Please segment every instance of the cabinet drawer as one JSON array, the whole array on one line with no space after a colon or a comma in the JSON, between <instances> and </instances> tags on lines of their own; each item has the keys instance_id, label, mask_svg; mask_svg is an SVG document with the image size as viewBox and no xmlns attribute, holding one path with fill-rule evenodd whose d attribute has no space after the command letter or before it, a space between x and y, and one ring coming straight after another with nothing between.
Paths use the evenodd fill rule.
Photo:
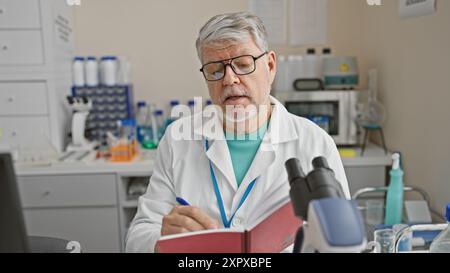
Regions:
<instances>
[{"instance_id":1,"label":"cabinet drawer","mask_svg":"<svg viewBox=\"0 0 450 273\"><path fill-rule=\"evenodd\" d=\"M47 144L49 140L50 128L49 121L48 117L45 116L41 117L0 117L0 146L6 146L20 144L20 148L24 148L37 145L43 145Z\"/></svg>"},{"instance_id":2,"label":"cabinet drawer","mask_svg":"<svg viewBox=\"0 0 450 273\"><path fill-rule=\"evenodd\" d=\"M11 65L36 65L44 63L43 50L43 42L40 30L20 30L14 31L4 30L0 30L0 66Z\"/></svg>"},{"instance_id":3,"label":"cabinet drawer","mask_svg":"<svg viewBox=\"0 0 450 273\"><path fill-rule=\"evenodd\" d=\"M4 83L0 82L0 115L48 115L47 100L47 90L45 82L12 83Z\"/></svg>"},{"instance_id":4,"label":"cabinet drawer","mask_svg":"<svg viewBox=\"0 0 450 273\"><path fill-rule=\"evenodd\" d=\"M43 176L22 176L18 178L22 204L24 208L53 207L75 207L98 206L115 206L117 197L116 199L115 175L65 175Z\"/></svg>"},{"instance_id":5,"label":"cabinet drawer","mask_svg":"<svg viewBox=\"0 0 450 273\"><path fill-rule=\"evenodd\" d=\"M0 0L0 29L21 29L40 28L41 25L40 20L39 0Z\"/></svg>"}]
</instances>

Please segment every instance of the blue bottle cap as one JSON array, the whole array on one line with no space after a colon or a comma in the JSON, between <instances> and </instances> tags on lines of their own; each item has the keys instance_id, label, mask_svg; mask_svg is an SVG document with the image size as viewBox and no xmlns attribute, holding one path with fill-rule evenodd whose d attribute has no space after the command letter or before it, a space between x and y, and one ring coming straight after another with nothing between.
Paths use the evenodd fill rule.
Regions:
<instances>
[{"instance_id":1,"label":"blue bottle cap","mask_svg":"<svg viewBox=\"0 0 450 273\"><path fill-rule=\"evenodd\" d=\"M163 115L163 111L161 110L157 110L153 113L157 116Z\"/></svg>"},{"instance_id":2,"label":"blue bottle cap","mask_svg":"<svg viewBox=\"0 0 450 273\"><path fill-rule=\"evenodd\" d=\"M104 56L100 59L103 61L110 60L117 60L117 57L113 56Z\"/></svg>"},{"instance_id":3,"label":"blue bottle cap","mask_svg":"<svg viewBox=\"0 0 450 273\"><path fill-rule=\"evenodd\" d=\"M206 105L212 105L212 103L213 105L212 100L207 100L206 103Z\"/></svg>"},{"instance_id":4,"label":"blue bottle cap","mask_svg":"<svg viewBox=\"0 0 450 273\"><path fill-rule=\"evenodd\" d=\"M146 102L144 101L138 101L137 104L138 109L140 107L145 107L146 106Z\"/></svg>"},{"instance_id":5,"label":"blue bottle cap","mask_svg":"<svg viewBox=\"0 0 450 273\"><path fill-rule=\"evenodd\" d=\"M188 102L188 106L194 106L195 105L195 101L193 100L189 100Z\"/></svg>"},{"instance_id":6,"label":"blue bottle cap","mask_svg":"<svg viewBox=\"0 0 450 273\"><path fill-rule=\"evenodd\" d=\"M76 56L75 58L74 56L74 61L84 61L85 59L85 58L80 56Z\"/></svg>"},{"instance_id":7,"label":"blue bottle cap","mask_svg":"<svg viewBox=\"0 0 450 273\"><path fill-rule=\"evenodd\" d=\"M89 56L88 55L87 60L97 60L95 56Z\"/></svg>"},{"instance_id":8,"label":"blue bottle cap","mask_svg":"<svg viewBox=\"0 0 450 273\"><path fill-rule=\"evenodd\" d=\"M170 103L171 106L175 106L180 104L179 100L171 100Z\"/></svg>"},{"instance_id":9,"label":"blue bottle cap","mask_svg":"<svg viewBox=\"0 0 450 273\"><path fill-rule=\"evenodd\" d=\"M447 222L450 222L450 204L449 202L446 206L446 216Z\"/></svg>"},{"instance_id":10,"label":"blue bottle cap","mask_svg":"<svg viewBox=\"0 0 450 273\"><path fill-rule=\"evenodd\" d=\"M122 127L123 126L136 126L136 121L133 119L123 119L125 120L121 120Z\"/></svg>"}]
</instances>

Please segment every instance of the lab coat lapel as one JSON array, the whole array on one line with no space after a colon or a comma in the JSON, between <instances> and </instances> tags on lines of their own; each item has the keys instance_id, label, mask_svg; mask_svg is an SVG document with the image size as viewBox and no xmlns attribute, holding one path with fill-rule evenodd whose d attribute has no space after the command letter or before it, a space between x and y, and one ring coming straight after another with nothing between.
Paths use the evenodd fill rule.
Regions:
<instances>
[{"instance_id":1,"label":"lab coat lapel","mask_svg":"<svg viewBox=\"0 0 450 273\"><path fill-rule=\"evenodd\" d=\"M231 158L225 138L222 126L220 109L216 108L210 108L209 110L211 115L207 114L208 118L201 115L197 115L197 119L202 119L202 121L195 124L199 125L194 129L195 134L201 136L203 147L205 145L205 141L207 138L209 147L206 153L207 158L212 164L217 181L220 188L221 182L219 171L223 174L227 181L235 192L237 191L237 184L232 164ZM212 131L211 128L215 128Z\"/></svg>"},{"instance_id":2,"label":"lab coat lapel","mask_svg":"<svg viewBox=\"0 0 450 273\"><path fill-rule=\"evenodd\" d=\"M216 139L211 144L211 140L208 141L210 146L206 154L208 158L215 167L214 171L217 181L220 187L220 180L216 170L219 170L226 178L226 179L235 192L237 189L237 184L232 165L231 158L226 141L221 139Z\"/></svg>"}]
</instances>

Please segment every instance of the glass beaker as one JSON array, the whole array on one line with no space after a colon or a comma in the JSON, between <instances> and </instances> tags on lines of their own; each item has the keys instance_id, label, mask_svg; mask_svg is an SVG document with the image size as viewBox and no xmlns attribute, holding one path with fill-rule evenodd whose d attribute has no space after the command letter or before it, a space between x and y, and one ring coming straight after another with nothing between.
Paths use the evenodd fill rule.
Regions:
<instances>
[{"instance_id":1,"label":"glass beaker","mask_svg":"<svg viewBox=\"0 0 450 273\"><path fill-rule=\"evenodd\" d=\"M382 224L384 219L384 202L381 200L367 200L366 203L366 223L372 225Z\"/></svg>"},{"instance_id":2,"label":"glass beaker","mask_svg":"<svg viewBox=\"0 0 450 273\"><path fill-rule=\"evenodd\" d=\"M374 253L394 253L395 251L394 246L395 248L395 235L393 230L391 229L382 229L380 230L376 230L374 233L374 241L368 243L367 248L372 249L370 248L374 248Z\"/></svg>"}]
</instances>

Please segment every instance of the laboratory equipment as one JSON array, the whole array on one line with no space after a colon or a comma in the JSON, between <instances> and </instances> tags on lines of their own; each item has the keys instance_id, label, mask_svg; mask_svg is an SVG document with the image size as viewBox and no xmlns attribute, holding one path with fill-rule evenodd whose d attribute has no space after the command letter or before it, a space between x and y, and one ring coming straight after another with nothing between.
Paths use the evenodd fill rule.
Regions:
<instances>
[{"instance_id":1,"label":"laboratory equipment","mask_svg":"<svg viewBox=\"0 0 450 273\"><path fill-rule=\"evenodd\" d=\"M164 113L162 110L158 109L154 111L155 121L156 133L158 141L159 144L159 142L163 136L165 132L164 123Z\"/></svg>"},{"instance_id":2,"label":"laboratory equipment","mask_svg":"<svg viewBox=\"0 0 450 273\"><path fill-rule=\"evenodd\" d=\"M88 128L92 128L92 135L88 139L97 141L102 145L106 145L106 132L117 132L117 121L134 117L133 104L133 89L132 85L127 85L125 86L116 86L78 87L72 87L72 96L82 96L87 97L92 100L93 107L87 119L87 124Z\"/></svg>"},{"instance_id":3,"label":"laboratory equipment","mask_svg":"<svg viewBox=\"0 0 450 273\"><path fill-rule=\"evenodd\" d=\"M320 71L321 65L321 57L316 54L316 50L313 48L307 48L307 53L304 57L303 62L303 73L299 76L301 76L300 79L316 79L321 80L322 75L322 71Z\"/></svg>"},{"instance_id":4,"label":"laboratory equipment","mask_svg":"<svg viewBox=\"0 0 450 273\"><path fill-rule=\"evenodd\" d=\"M371 199L373 200L367 200L366 203L366 222L369 224L373 225L382 224L384 221L384 202L381 200Z\"/></svg>"},{"instance_id":5,"label":"laboratory equipment","mask_svg":"<svg viewBox=\"0 0 450 273\"><path fill-rule=\"evenodd\" d=\"M390 172L390 182L388 188L386 200L385 225L391 225L398 224L402 223L403 209L404 189L403 176L403 172L400 165L400 154L395 152L392 156L393 163L392 168Z\"/></svg>"},{"instance_id":6,"label":"laboratory equipment","mask_svg":"<svg viewBox=\"0 0 450 273\"><path fill-rule=\"evenodd\" d=\"M381 103L377 101L378 85L378 73L376 69L371 69L368 73L368 83L369 93L368 100L365 107L356 119L357 124L363 128L365 132L361 154L362 156L365 150L366 144L369 138L369 134L374 131L378 131L380 135L383 147L387 154L387 149L386 145L383 131L382 126L386 118L386 112L385 108Z\"/></svg>"},{"instance_id":7,"label":"laboratory equipment","mask_svg":"<svg viewBox=\"0 0 450 273\"><path fill-rule=\"evenodd\" d=\"M374 241L367 244L367 248L370 249L374 246L374 253L394 253L395 251L395 235L393 230L391 229L383 229L379 230L374 231Z\"/></svg>"},{"instance_id":8,"label":"laboratory equipment","mask_svg":"<svg viewBox=\"0 0 450 273\"><path fill-rule=\"evenodd\" d=\"M137 138L138 142L142 144L144 139L145 139L147 134L148 134L147 129L148 108L145 101L138 101L137 106L136 116L137 128Z\"/></svg>"},{"instance_id":9,"label":"laboratory equipment","mask_svg":"<svg viewBox=\"0 0 450 273\"><path fill-rule=\"evenodd\" d=\"M413 232L410 231L406 233L403 239L399 242L398 251L399 252L412 251L413 245ZM397 224L393 226L394 236L397 238L402 230L407 228L410 226L406 224Z\"/></svg>"},{"instance_id":10,"label":"laboratory equipment","mask_svg":"<svg viewBox=\"0 0 450 273\"><path fill-rule=\"evenodd\" d=\"M73 61L72 67L73 83L74 86L81 87L85 85L85 81L84 64L85 59L82 57L75 57Z\"/></svg>"},{"instance_id":11,"label":"laboratory equipment","mask_svg":"<svg viewBox=\"0 0 450 273\"><path fill-rule=\"evenodd\" d=\"M99 85L99 72L98 67L97 58L93 56L89 56L86 61L85 64L85 72L86 86L94 87Z\"/></svg>"},{"instance_id":12,"label":"laboratory equipment","mask_svg":"<svg viewBox=\"0 0 450 273\"><path fill-rule=\"evenodd\" d=\"M118 59L118 63L117 80L117 84L120 85L129 85L131 82L131 65L129 61L126 57L122 56L121 55Z\"/></svg>"},{"instance_id":13,"label":"laboratory equipment","mask_svg":"<svg viewBox=\"0 0 450 273\"><path fill-rule=\"evenodd\" d=\"M349 56L339 57L335 56L331 56L323 59L322 67L325 87L327 89L336 89L341 90L354 89L359 83L358 65L356 57Z\"/></svg>"},{"instance_id":14,"label":"laboratory equipment","mask_svg":"<svg viewBox=\"0 0 450 273\"><path fill-rule=\"evenodd\" d=\"M447 221L447 226L433 241L430 247L430 252L433 253L450 253L450 224L449 226L450 220L450 203L446 205L446 212L445 216Z\"/></svg>"},{"instance_id":15,"label":"laboratory equipment","mask_svg":"<svg viewBox=\"0 0 450 273\"><path fill-rule=\"evenodd\" d=\"M281 92L288 91L288 89L286 86L288 70L288 63L286 57L283 55L279 55L277 61L277 71L276 76L274 82L274 90L277 92Z\"/></svg>"},{"instance_id":16,"label":"laboratory equipment","mask_svg":"<svg viewBox=\"0 0 450 273\"><path fill-rule=\"evenodd\" d=\"M88 151L92 150L98 146L98 142L94 141L90 141L86 139L85 135L86 131L86 122L89 112L92 108L92 100L86 97L74 97L68 96L67 99L69 105L72 109L73 114L72 117L72 132L71 130L72 141L67 147L66 151Z\"/></svg>"},{"instance_id":17,"label":"laboratory equipment","mask_svg":"<svg viewBox=\"0 0 450 273\"><path fill-rule=\"evenodd\" d=\"M111 162L128 162L132 160L137 156L138 152L137 142L136 135L136 121L133 119L126 119L118 121L118 130L119 134L118 139L112 139L110 146L111 158Z\"/></svg>"},{"instance_id":18,"label":"laboratory equipment","mask_svg":"<svg viewBox=\"0 0 450 273\"><path fill-rule=\"evenodd\" d=\"M196 106L195 100L189 100L188 102L188 106L190 110L190 114L193 115L195 112L195 104Z\"/></svg>"},{"instance_id":19,"label":"laboratory equipment","mask_svg":"<svg viewBox=\"0 0 450 273\"><path fill-rule=\"evenodd\" d=\"M298 92L294 91L282 92L277 92L273 95L286 107L289 113L309 119L320 122L319 123L333 139L337 145L354 145L358 144L357 126L355 119L357 115L356 108L358 101L362 95L362 91L348 90L335 90L331 91L308 91Z\"/></svg>"},{"instance_id":20,"label":"laboratory equipment","mask_svg":"<svg viewBox=\"0 0 450 273\"><path fill-rule=\"evenodd\" d=\"M106 86L115 86L117 83L118 66L117 57L113 56L105 56L101 58L100 68L101 82L101 83Z\"/></svg>"},{"instance_id":21,"label":"laboratory equipment","mask_svg":"<svg viewBox=\"0 0 450 273\"><path fill-rule=\"evenodd\" d=\"M288 175L288 179L291 187L290 192L290 196L293 206L295 214L302 219L306 221L298 230L293 252L360 252L364 250L366 246L366 240L364 224L360 214L354 202L345 199L341 186L335 178L334 173L329 167L326 159L322 157L317 157L312 161L313 169L306 177L297 158L287 160L285 164Z\"/></svg>"}]
</instances>

